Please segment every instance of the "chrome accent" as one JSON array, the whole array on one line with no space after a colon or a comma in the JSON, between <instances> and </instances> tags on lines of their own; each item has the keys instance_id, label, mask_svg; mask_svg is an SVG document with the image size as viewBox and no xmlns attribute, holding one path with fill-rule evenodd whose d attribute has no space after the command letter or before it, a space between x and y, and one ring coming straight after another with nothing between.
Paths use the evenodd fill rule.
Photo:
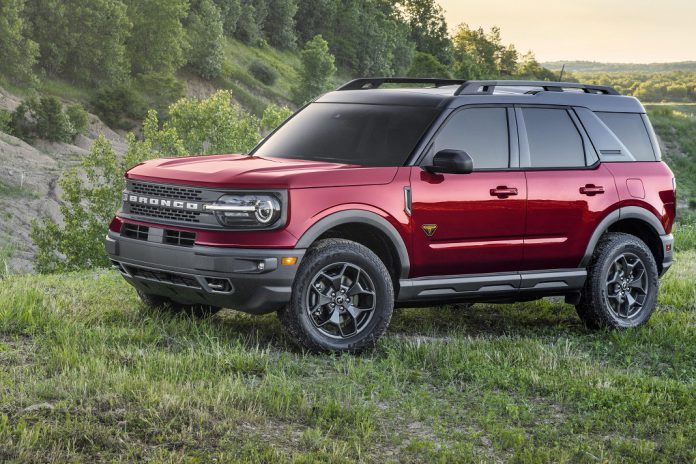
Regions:
<instances>
[{"instance_id":1,"label":"chrome accent","mask_svg":"<svg viewBox=\"0 0 696 464\"><path fill-rule=\"evenodd\" d=\"M404 186L404 210L408 216L412 216L412 198L411 187L409 186Z\"/></svg>"},{"instance_id":2,"label":"chrome accent","mask_svg":"<svg viewBox=\"0 0 696 464\"><path fill-rule=\"evenodd\" d=\"M223 205L209 204L204 206L204 210L214 211L233 212L252 212L256 211L256 206L245 206Z\"/></svg>"}]
</instances>

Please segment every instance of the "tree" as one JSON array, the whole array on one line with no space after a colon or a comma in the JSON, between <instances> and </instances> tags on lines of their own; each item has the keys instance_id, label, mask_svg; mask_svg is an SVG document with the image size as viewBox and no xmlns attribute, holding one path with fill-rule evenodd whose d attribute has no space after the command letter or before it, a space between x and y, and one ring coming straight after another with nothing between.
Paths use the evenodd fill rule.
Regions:
<instances>
[{"instance_id":1,"label":"tree","mask_svg":"<svg viewBox=\"0 0 696 464\"><path fill-rule=\"evenodd\" d=\"M315 36L321 34L331 43L332 35L331 27L334 23L338 13L340 0L301 0L298 5L298 11L295 16L296 24L296 29L300 43L306 43Z\"/></svg>"},{"instance_id":2,"label":"tree","mask_svg":"<svg viewBox=\"0 0 696 464\"><path fill-rule=\"evenodd\" d=\"M190 48L188 63L192 70L205 79L212 79L220 76L224 59L223 46L223 23L219 8L210 0L199 0L193 4L188 20L188 33Z\"/></svg>"},{"instance_id":3,"label":"tree","mask_svg":"<svg viewBox=\"0 0 696 464\"><path fill-rule=\"evenodd\" d=\"M447 66L439 62L435 56L422 52L416 52L409 70L408 75L415 77L432 77L449 78L450 76Z\"/></svg>"},{"instance_id":4,"label":"tree","mask_svg":"<svg viewBox=\"0 0 696 464\"><path fill-rule=\"evenodd\" d=\"M128 6L128 15L133 24L132 33L127 42L127 48L134 74L146 73L151 71L172 73L186 63L186 53L188 49L187 35L181 21L188 16L188 0L125 0Z\"/></svg>"},{"instance_id":5,"label":"tree","mask_svg":"<svg viewBox=\"0 0 696 464\"><path fill-rule=\"evenodd\" d=\"M126 8L121 0L28 0L25 16L32 22L32 39L38 43L40 48L40 64L48 73L71 78L79 81L98 82L102 81L115 82L125 79L129 72L125 46L125 42L131 30L131 23L126 13Z\"/></svg>"},{"instance_id":6,"label":"tree","mask_svg":"<svg viewBox=\"0 0 696 464\"><path fill-rule=\"evenodd\" d=\"M268 14L265 20L264 31L268 41L273 46L279 48L294 48L296 44L295 22L295 18L298 8L297 0L269 0L268 5Z\"/></svg>"},{"instance_id":7,"label":"tree","mask_svg":"<svg viewBox=\"0 0 696 464\"><path fill-rule=\"evenodd\" d=\"M328 44L321 35L317 35L307 43L301 53L301 57L302 67L300 71L300 81L298 87L294 88L295 100L299 103L303 103L313 98L327 90L330 86L331 79L336 71L334 56L329 52Z\"/></svg>"},{"instance_id":8,"label":"tree","mask_svg":"<svg viewBox=\"0 0 696 464\"><path fill-rule=\"evenodd\" d=\"M240 15L241 15L241 5L240 0L214 0L220 11L223 24L223 30L225 35L232 37L235 33Z\"/></svg>"},{"instance_id":9,"label":"tree","mask_svg":"<svg viewBox=\"0 0 696 464\"><path fill-rule=\"evenodd\" d=\"M445 64L451 63L451 45L443 8L434 0L403 0L402 5L410 30L410 35L415 44L418 51L428 53L434 56L441 62Z\"/></svg>"},{"instance_id":10,"label":"tree","mask_svg":"<svg viewBox=\"0 0 696 464\"><path fill-rule=\"evenodd\" d=\"M500 45L499 40L499 31L494 27L488 36L482 28L472 29L465 24L460 24L453 37L454 73L458 78L477 79L497 78L499 74L496 58Z\"/></svg>"},{"instance_id":11,"label":"tree","mask_svg":"<svg viewBox=\"0 0 696 464\"><path fill-rule=\"evenodd\" d=\"M36 61L38 53L38 44L27 38L28 27L22 16L24 8L24 0L0 0L0 45L0 73L18 81L29 81L33 75L32 68Z\"/></svg>"},{"instance_id":12,"label":"tree","mask_svg":"<svg viewBox=\"0 0 696 464\"><path fill-rule=\"evenodd\" d=\"M252 3L241 3L240 15L235 30L235 37L247 44L255 44L260 40L261 35L256 18L256 10Z\"/></svg>"}]
</instances>

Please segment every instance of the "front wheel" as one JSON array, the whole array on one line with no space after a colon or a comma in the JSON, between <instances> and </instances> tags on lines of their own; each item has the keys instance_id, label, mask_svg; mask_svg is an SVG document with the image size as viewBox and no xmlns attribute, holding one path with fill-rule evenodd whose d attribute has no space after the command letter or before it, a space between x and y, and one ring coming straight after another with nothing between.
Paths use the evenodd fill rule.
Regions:
<instances>
[{"instance_id":1,"label":"front wheel","mask_svg":"<svg viewBox=\"0 0 696 464\"><path fill-rule=\"evenodd\" d=\"M298 345L311 351L357 352L374 345L387 328L393 312L394 302L394 292L391 277L383 262L367 247L351 241L340 239L327 239L319 242L309 250L302 262L294 282L290 304L278 312L286 331Z\"/></svg>"},{"instance_id":2,"label":"front wheel","mask_svg":"<svg viewBox=\"0 0 696 464\"><path fill-rule=\"evenodd\" d=\"M579 316L588 327L595 328L605 327L621 329L639 326L648 321L656 306L659 282L657 264L651 252L645 243L637 237L623 233L608 233L602 239L596 249L588 271L587 280L579 303L576 308Z\"/></svg>"}]
</instances>

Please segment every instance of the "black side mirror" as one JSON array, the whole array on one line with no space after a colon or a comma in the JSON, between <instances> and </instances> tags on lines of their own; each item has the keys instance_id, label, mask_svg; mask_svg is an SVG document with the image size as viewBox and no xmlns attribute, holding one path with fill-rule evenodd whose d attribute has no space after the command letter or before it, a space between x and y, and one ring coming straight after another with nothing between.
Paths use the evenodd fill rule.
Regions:
<instances>
[{"instance_id":1,"label":"black side mirror","mask_svg":"<svg viewBox=\"0 0 696 464\"><path fill-rule=\"evenodd\" d=\"M425 170L432 173L468 174L473 172L473 160L465 151L450 149L438 151L433 158L431 166L424 167Z\"/></svg>"}]
</instances>

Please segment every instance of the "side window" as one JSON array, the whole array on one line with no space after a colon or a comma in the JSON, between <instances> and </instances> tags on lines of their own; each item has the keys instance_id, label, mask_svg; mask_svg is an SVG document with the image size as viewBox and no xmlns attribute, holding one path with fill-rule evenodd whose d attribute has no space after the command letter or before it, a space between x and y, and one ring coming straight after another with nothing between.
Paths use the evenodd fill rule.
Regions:
<instances>
[{"instance_id":1,"label":"side window","mask_svg":"<svg viewBox=\"0 0 696 464\"><path fill-rule=\"evenodd\" d=\"M538 168L565 167L580 167L586 165L584 145L582 138L566 109L538 108L522 108L530 153L530 166Z\"/></svg>"},{"instance_id":2,"label":"side window","mask_svg":"<svg viewBox=\"0 0 696 464\"><path fill-rule=\"evenodd\" d=\"M649 136L647 129L640 114L632 113L617 113L597 112L596 114L626 147L637 161L655 161L656 159Z\"/></svg>"},{"instance_id":3,"label":"side window","mask_svg":"<svg viewBox=\"0 0 696 464\"><path fill-rule=\"evenodd\" d=\"M509 167L509 160L510 154L508 121L506 108L468 108L455 113L445 124L436 136L428 157L428 162L439 150L450 149L463 150L471 156L475 170L505 168Z\"/></svg>"}]
</instances>

